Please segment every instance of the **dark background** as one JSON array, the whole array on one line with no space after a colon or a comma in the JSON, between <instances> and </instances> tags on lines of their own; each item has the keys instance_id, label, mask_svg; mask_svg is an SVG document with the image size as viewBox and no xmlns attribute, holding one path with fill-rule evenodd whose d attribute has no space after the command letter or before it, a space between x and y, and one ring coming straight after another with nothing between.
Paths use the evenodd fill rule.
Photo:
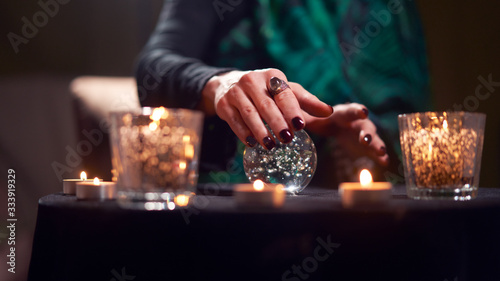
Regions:
<instances>
[{"instance_id":1,"label":"dark background","mask_svg":"<svg viewBox=\"0 0 500 281\"><path fill-rule=\"evenodd\" d=\"M131 76L135 57L148 37L155 23L161 4L161 0L111 0L103 1L89 0L85 1L72 1L59 5L59 11L25 44L19 45L19 53L15 53L7 37L9 31L21 35L22 17L27 17L31 22L34 14L42 9L36 1L2 1L0 8L0 177L6 179L1 183L0 200L0 280L11 280L14 276L23 281L28 266L30 246L36 215L38 197L48 194L61 191L62 187L51 166L53 162L66 163L67 147L74 148L83 138L78 129L73 101L69 91L69 83L74 78L82 75ZM498 146L500 130L500 115L497 108L500 104L500 87L494 89L490 97L475 104L473 98L480 76L500 82L500 16L500 2L487 0L475 1L417 1L426 36L434 104L436 110L446 110L468 102L466 109L487 114L486 132L480 186L500 186L499 173L500 150ZM6 181L8 167L16 170L16 213L18 220L16 234L17 271L15 275L7 273L5 259L6 253ZM85 164L85 156L83 162L65 177L76 177Z\"/></svg>"}]
</instances>

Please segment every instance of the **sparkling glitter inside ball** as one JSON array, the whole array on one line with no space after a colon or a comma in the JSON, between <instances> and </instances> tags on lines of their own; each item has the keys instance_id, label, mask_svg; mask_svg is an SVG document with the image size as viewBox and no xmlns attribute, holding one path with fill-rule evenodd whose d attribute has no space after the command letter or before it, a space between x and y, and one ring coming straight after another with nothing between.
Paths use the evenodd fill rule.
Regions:
<instances>
[{"instance_id":1,"label":"sparkling glitter inside ball","mask_svg":"<svg viewBox=\"0 0 500 281\"><path fill-rule=\"evenodd\" d=\"M258 179L268 183L279 183L284 185L287 192L292 194L296 194L300 192L308 185L312 178L316 169L317 161L316 149L312 140L304 130L294 132L294 138L290 143L286 144L281 143L275 136L276 143L276 147L271 150L267 150L260 145L257 145L252 148L248 147L245 150L243 159L244 169L247 177L252 182Z\"/></svg>"}]
</instances>

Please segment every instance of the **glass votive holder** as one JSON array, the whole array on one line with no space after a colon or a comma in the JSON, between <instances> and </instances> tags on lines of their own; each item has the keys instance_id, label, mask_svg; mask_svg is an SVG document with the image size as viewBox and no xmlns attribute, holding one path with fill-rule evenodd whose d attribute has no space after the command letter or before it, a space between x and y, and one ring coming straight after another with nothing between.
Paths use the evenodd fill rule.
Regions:
<instances>
[{"instance_id":1,"label":"glass votive holder","mask_svg":"<svg viewBox=\"0 0 500 281\"><path fill-rule=\"evenodd\" d=\"M199 155L203 124L203 113L196 111L184 109L154 108L145 107L139 112L115 112L110 115L111 127L110 132L112 156L112 162L117 184L117 199L120 206L127 208L153 210L173 209L176 205L177 197L184 196L182 202L186 201L184 197L193 194L198 180Z\"/></svg>"},{"instance_id":2,"label":"glass votive holder","mask_svg":"<svg viewBox=\"0 0 500 281\"><path fill-rule=\"evenodd\" d=\"M459 112L426 112L399 115L398 119L407 193L408 197L415 199L433 199L468 200L475 198L478 190L486 114L481 113Z\"/></svg>"}]
</instances>

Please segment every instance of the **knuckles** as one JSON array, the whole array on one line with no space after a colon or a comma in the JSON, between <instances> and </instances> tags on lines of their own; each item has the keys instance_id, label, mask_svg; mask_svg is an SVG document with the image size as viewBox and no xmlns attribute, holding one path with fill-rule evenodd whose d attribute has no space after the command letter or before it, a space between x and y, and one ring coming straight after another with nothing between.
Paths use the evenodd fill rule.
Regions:
<instances>
[{"instance_id":1,"label":"knuckles","mask_svg":"<svg viewBox=\"0 0 500 281\"><path fill-rule=\"evenodd\" d=\"M273 77L277 77L281 79L287 78L286 77L285 75L281 70L273 68L269 68L264 71L266 75L266 76Z\"/></svg>"},{"instance_id":2,"label":"knuckles","mask_svg":"<svg viewBox=\"0 0 500 281\"><path fill-rule=\"evenodd\" d=\"M247 106L243 106L240 110L242 116L245 117L250 117L256 113L257 112L256 108L252 105L245 105Z\"/></svg>"},{"instance_id":3,"label":"knuckles","mask_svg":"<svg viewBox=\"0 0 500 281\"><path fill-rule=\"evenodd\" d=\"M231 115L233 116L229 116L225 121L232 127L233 127L241 122L240 118L236 115Z\"/></svg>"},{"instance_id":4,"label":"knuckles","mask_svg":"<svg viewBox=\"0 0 500 281\"><path fill-rule=\"evenodd\" d=\"M234 100L238 100L239 91L234 87L232 87L227 91L226 96L226 97L231 99Z\"/></svg>"},{"instance_id":5,"label":"knuckles","mask_svg":"<svg viewBox=\"0 0 500 281\"><path fill-rule=\"evenodd\" d=\"M239 80L239 81L241 85L250 86L255 85L253 84L258 83L258 75L257 73L252 71L253 72L249 72L241 76L241 77Z\"/></svg>"},{"instance_id":6,"label":"knuckles","mask_svg":"<svg viewBox=\"0 0 500 281\"><path fill-rule=\"evenodd\" d=\"M258 104L260 110L265 110L273 106L275 106L275 102L270 98L264 98L259 101Z\"/></svg>"},{"instance_id":7,"label":"knuckles","mask_svg":"<svg viewBox=\"0 0 500 281\"><path fill-rule=\"evenodd\" d=\"M222 119L225 120L229 114L229 108L230 106L226 99L219 99L215 107L216 114Z\"/></svg>"}]
</instances>

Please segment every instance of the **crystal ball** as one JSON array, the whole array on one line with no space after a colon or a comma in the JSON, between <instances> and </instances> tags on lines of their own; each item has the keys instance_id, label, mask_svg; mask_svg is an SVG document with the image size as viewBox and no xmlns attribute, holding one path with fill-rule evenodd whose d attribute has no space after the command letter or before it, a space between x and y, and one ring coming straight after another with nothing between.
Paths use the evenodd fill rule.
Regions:
<instances>
[{"instance_id":1,"label":"crystal ball","mask_svg":"<svg viewBox=\"0 0 500 281\"><path fill-rule=\"evenodd\" d=\"M246 147L243 157L243 164L246 175L250 182L259 179L267 183L278 183L284 185L287 192L291 194L296 194L302 191L310 182L315 172L317 164L317 155L315 146L309 135L303 130L294 132L294 138L290 143L286 144L281 143L275 136L276 147L270 150L265 149L259 144L253 147Z\"/></svg>"}]
</instances>

